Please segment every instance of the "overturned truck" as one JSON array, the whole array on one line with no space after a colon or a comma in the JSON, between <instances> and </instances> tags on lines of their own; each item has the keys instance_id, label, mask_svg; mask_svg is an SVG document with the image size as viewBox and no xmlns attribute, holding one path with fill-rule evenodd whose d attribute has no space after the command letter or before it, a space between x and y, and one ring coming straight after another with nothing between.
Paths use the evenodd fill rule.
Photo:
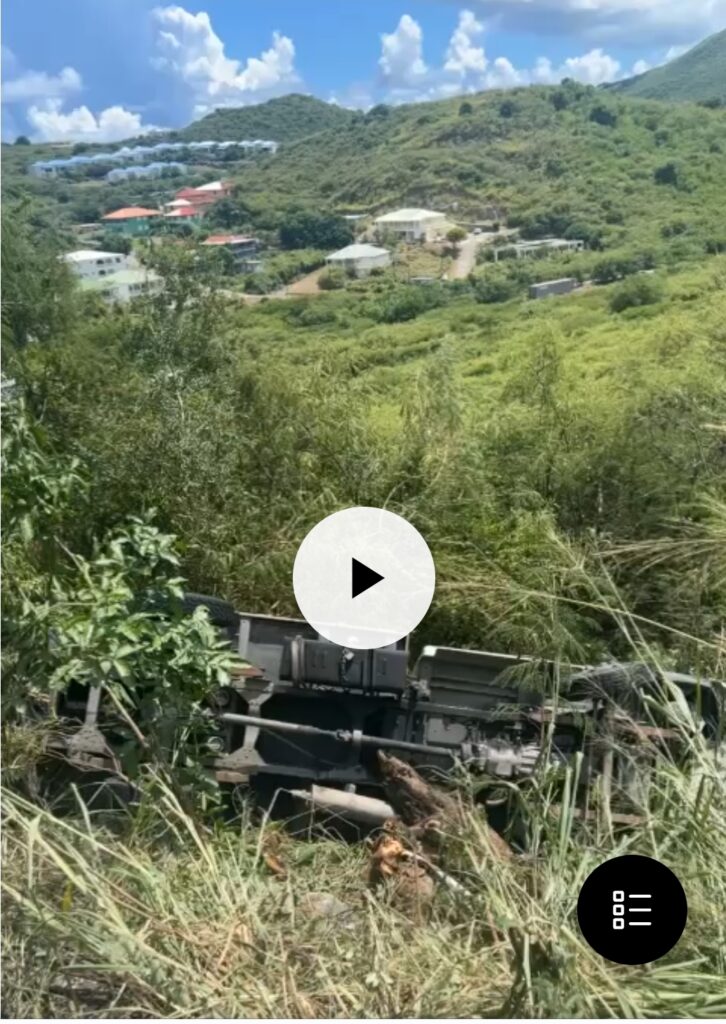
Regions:
<instances>
[{"instance_id":1,"label":"overturned truck","mask_svg":"<svg viewBox=\"0 0 726 1024\"><path fill-rule=\"evenodd\" d=\"M407 641L379 650L351 651L324 640L305 620L241 613L225 602L201 595L187 595L186 611L205 604L212 621L240 654L240 663L229 684L212 695L209 712L218 726L208 742L208 766L219 782L235 787L264 779L299 790L313 785L371 794L379 785L377 751L387 751L421 769L446 769L463 764L494 785L526 778L544 761L565 764L581 751L583 783L603 772L614 785L626 789L635 754L662 748L676 750L695 728L715 743L720 737L724 692L723 684L681 673L659 671L640 662L570 667L534 658L425 645L411 671ZM73 764L93 770L113 772L114 760L104 722L103 694L97 689L71 688L59 699L58 718L68 726L51 741ZM669 705L680 705L679 715L668 714Z\"/></svg>"}]
</instances>

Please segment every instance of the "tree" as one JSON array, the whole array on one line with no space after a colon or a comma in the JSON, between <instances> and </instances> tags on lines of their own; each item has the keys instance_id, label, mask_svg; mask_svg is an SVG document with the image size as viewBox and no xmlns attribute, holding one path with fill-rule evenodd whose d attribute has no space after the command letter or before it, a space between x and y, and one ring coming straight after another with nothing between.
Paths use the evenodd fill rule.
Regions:
<instances>
[{"instance_id":1,"label":"tree","mask_svg":"<svg viewBox=\"0 0 726 1024\"><path fill-rule=\"evenodd\" d=\"M105 230L99 239L99 248L103 251L120 253L127 255L132 251L133 245L131 238L119 232Z\"/></svg>"},{"instance_id":2,"label":"tree","mask_svg":"<svg viewBox=\"0 0 726 1024\"><path fill-rule=\"evenodd\" d=\"M662 300L664 293L663 283L653 276L637 275L629 278L614 288L610 298L610 308L612 312L621 312L625 309L657 303Z\"/></svg>"},{"instance_id":3,"label":"tree","mask_svg":"<svg viewBox=\"0 0 726 1024\"><path fill-rule=\"evenodd\" d=\"M500 104L499 111L500 117L508 119L512 117L516 112L517 108L515 103L511 100L506 100Z\"/></svg>"},{"instance_id":4,"label":"tree","mask_svg":"<svg viewBox=\"0 0 726 1024\"><path fill-rule=\"evenodd\" d=\"M467 232L461 226L455 226L447 231L446 238L448 241L454 244L461 241L466 238Z\"/></svg>"},{"instance_id":5,"label":"tree","mask_svg":"<svg viewBox=\"0 0 726 1024\"><path fill-rule=\"evenodd\" d=\"M328 212L316 212L311 210L293 209L287 213L279 231L280 247L287 249L310 248L335 249L344 247L352 242L354 236L352 228L346 220L338 215Z\"/></svg>"},{"instance_id":6,"label":"tree","mask_svg":"<svg viewBox=\"0 0 726 1024\"><path fill-rule=\"evenodd\" d=\"M60 249L59 239L46 229L37 229L32 223L32 207L25 201L11 209L6 209L2 222L2 257L4 298L2 306L2 333L4 342L8 341L17 349L23 349L31 340L48 342L62 336L72 321L74 302L71 273L66 263L59 259Z\"/></svg>"},{"instance_id":7,"label":"tree","mask_svg":"<svg viewBox=\"0 0 726 1024\"><path fill-rule=\"evenodd\" d=\"M225 197L212 205L204 217L208 226L228 230L238 228L249 219L249 210L240 200L230 197Z\"/></svg>"},{"instance_id":8,"label":"tree","mask_svg":"<svg viewBox=\"0 0 726 1024\"><path fill-rule=\"evenodd\" d=\"M23 135L18 135L15 141L15 145L30 145L30 141L27 136Z\"/></svg>"},{"instance_id":9,"label":"tree","mask_svg":"<svg viewBox=\"0 0 726 1024\"><path fill-rule=\"evenodd\" d=\"M459 116L470 116L473 112L473 106L469 101L465 101L460 104L459 111Z\"/></svg>"},{"instance_id":10,"label":"tree","mask_svg":"<svg viewBox=\"0 0 726 1024\"><path fill-rule=\"evenodd\" d=\"M614 127L617 123L617 115L607 107L599 103L591 110L589 118L591 122L610 127Z\"/></svg>"},{"instance_id":11,"label":"tree","mask_svg":"<svg viewBox=\"0 0 726 1024\"><path fill-rule=\"evenodd\" d=\"M678 168L674 162L669 162L657 168L656 168L653 174L654 182L659 185L668 185L677 186L679 182Z\"/></svg>"}]
</instances>

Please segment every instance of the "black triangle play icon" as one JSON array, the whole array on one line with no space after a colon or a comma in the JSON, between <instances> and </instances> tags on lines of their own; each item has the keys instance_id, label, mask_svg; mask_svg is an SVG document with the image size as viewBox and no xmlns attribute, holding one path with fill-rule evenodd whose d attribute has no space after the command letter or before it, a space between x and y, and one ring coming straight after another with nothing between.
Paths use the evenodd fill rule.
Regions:
<instances>
[{"instance_id":1,"label":"black triangle play icon","mask_svg":"<svg viewBox=\"0 0 726 1024\"><path fill-rule=\"evenodd\" d=\"M384 579L384 576L352 557L352 598L356 597Z\"/></svg>"}]
</instances>

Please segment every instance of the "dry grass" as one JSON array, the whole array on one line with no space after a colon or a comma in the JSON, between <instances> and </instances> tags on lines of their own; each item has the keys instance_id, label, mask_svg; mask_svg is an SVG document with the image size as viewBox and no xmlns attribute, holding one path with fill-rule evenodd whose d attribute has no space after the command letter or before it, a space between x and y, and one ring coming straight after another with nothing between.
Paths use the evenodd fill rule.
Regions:
<instances>
[{"instance_id":1,"label":"dry grass","mask_svg":"<svg viewBox=\"0 0 726 1024\"><path fill-rule=\"evenodd\" d=\"M189 819L164 781L153 780L153 796L115 830L92 819L81 802L75 815L60 819L11 792L5 793L4 872L5 1012L11 1016L358 1017L427 1016L720 1017L726 1014L726 786L707 748L695 740L688 771L663 762L651 781L643 828L618 835L608 829L606 816L586 828L573 816L573 768L562 779L547 771L532 788L520 809L530 833L529 854L504 864L492 855L479 812L472 808L465 837L451 844L447 866L468 889L466 896L439 889L428 922L419 925L396 910L385 891L372 893L365 884L367 853L363 845L292 839L275 824L254 825L246 818L228 827L206 828ZM689 898L689 923L679 945L662 961L645 967L621 967L602 960L582 940L575 918L576 893L589 872L606 857L627 851L647 853L665 861L679 874ZM329 893L352 908L342 918L314 916L305 909L312 893ZM268 867L270 847L287 869L284 878ZM552 811L557 798L563 813Z\"/></svg>"}]
</instances>

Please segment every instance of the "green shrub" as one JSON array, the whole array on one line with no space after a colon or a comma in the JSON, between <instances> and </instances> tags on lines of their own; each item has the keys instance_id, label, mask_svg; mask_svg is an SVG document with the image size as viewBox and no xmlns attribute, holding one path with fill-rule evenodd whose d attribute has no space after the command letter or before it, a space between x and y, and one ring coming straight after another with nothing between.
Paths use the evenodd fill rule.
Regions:
<instances>
[{"instance_id":1,"label":"green shrub","mask_svg":"<svg viewBox=\"0 0 726 1024\"><path fill-rule=\"evenodd\" d=\"M601 104L599 104L592 109L590 115L590 121L604 126L613 127L617 124L617 115L608 108Z\"/></svg>"},{"instance_id":2,"label":"green shrub","mask_svg":"<svg viewBox=\"0 0 726 1024\"><path fill-rule=\"evenodd\" d=\"M318 284L321 289L326 290L332 290L344 288L347 278L345 271L341 268L332 266L327 268L318 276Z\"/></svg>"},{"instance_id":3,"label":"green shrub","mask_svg":"<svg viewBox=\"0 0 726 1024\"><path fill-rule=\"evenodd\" d=\"M609 305L612 312L621 312L630 308L653 304L661 301L664 295L663 283L658 279L651 276L639 275L630 278L618 285L612 292Z\"/></svg>"},{"instance_id":4,"label":"green shrub","mask_svg":"<svg viewBox=\"0 0 726 1024\"><path fill-rule=\"evenodd\" d=\"M501 276L496 278L492 276L479 279L475 282L474 295L477 302L484 303L495 303L504 302L514 297L518 290L517 284L509 278Z\"/></svg>"},{"instance_id":5,"label":"green shrub","mask_svg":"<svg viewBox=\"0 0 726 1024\"><path fill-rule=\"evenodd\" d=\"M280 245L284 249L324 248L329 249L341 248L353 241L353 231L349 223L339 215L327 212L300 209L288 211L279 230Z\"/></svg>"},{"instance_id":6,"label":"green shrub","mask_svg":"<svg viewBox=\"0 0 726 1024\"><path fill-rule=\"evenodd\" d=\"M378 304L371 309L374 318L383 323L394 323L410 320L427 311L443 304L446 300L445 292L440 284L435 284L425 287L421 287L414 285L406 285L393 290Z\"/></svg>"},{"instance_id":7,"label":"green shrub","mask_svg":"<svg viewBox=\"0 0 726 1024\"><path fill-rule=\"evenodd\" d=\"M678 168L674 162L669 162L655 169L653 173L654 182L659 185L668 185L677 186L679 182Z\"/></svg>"}]
</instances>

